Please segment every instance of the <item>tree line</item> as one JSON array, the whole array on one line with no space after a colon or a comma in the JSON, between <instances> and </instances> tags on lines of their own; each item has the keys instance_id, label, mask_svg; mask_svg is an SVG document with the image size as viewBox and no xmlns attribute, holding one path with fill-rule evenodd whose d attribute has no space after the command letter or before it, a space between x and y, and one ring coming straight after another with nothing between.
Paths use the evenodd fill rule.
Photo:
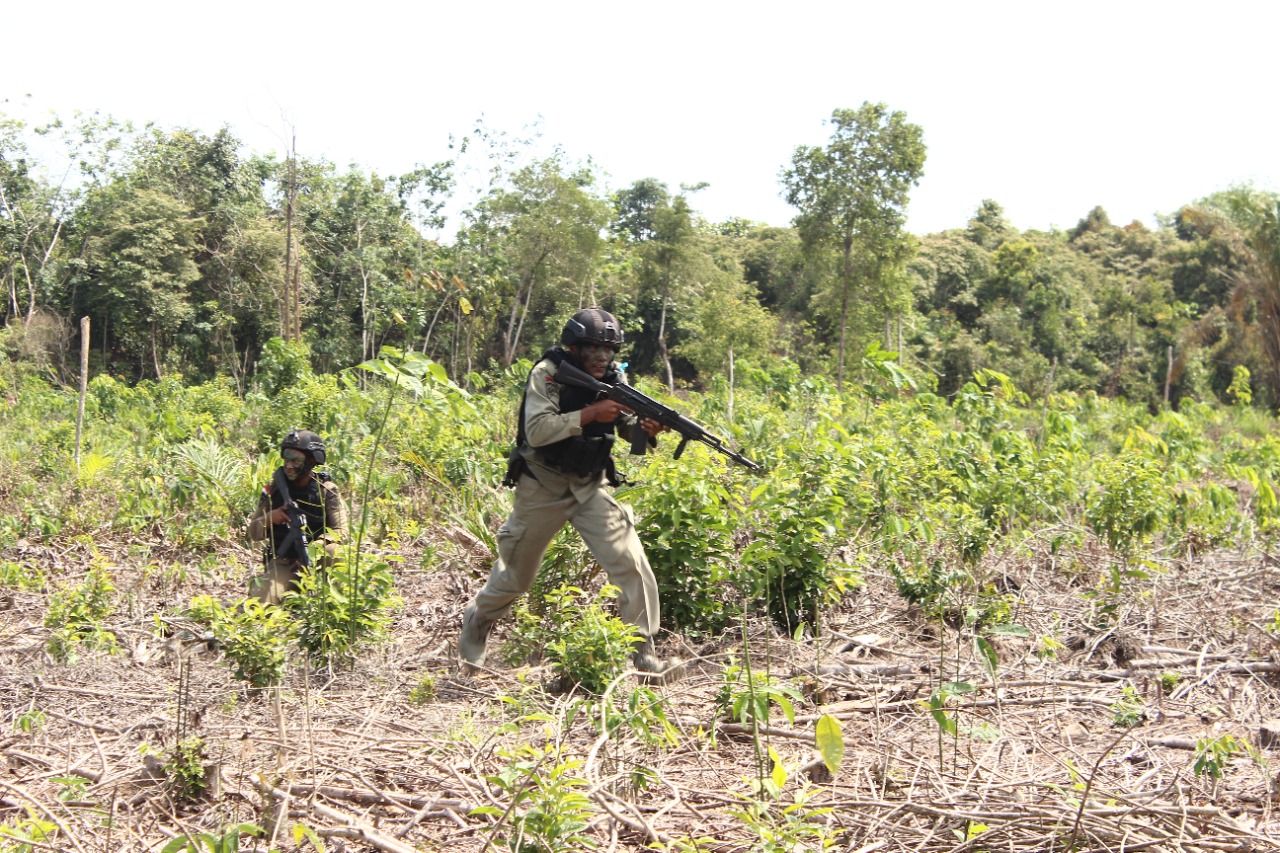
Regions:
<instances>
[{"instance_id":1,"label":"tree line","mask_svg":"<svg viewBox=\"0 0 1280 853\"><path fill-rule=\"evenodd\" d=\"M1280 231L1275 194L1237 186L1189 203L1149 228L1138 222L1117 226L1097 207L1069 230L1017 231L994 200L981 200L969 222L939 233L912 236L903 228L911 192L927 163L922 129L884 104L834 110L826 144L799 146L779 171L779 191L797 211L791 225L775 226L736 218L712 223L696 213L698 186L675 188L650 178L611 191L594 164L480 128L452 145L450 159L392 176L300 156L248 153L228 127L210 135L184 128L136 127L95 115L34 125L0 114L0 275L4 288L0 342L11 363L31 364L68 383L79 370L79 317L90 317L91 369L128 379L229 377L244 392L274 346L329 373L374 357L385 344L428 355L464 386L470 374L512 364L555 340L564 317L583 305L602 305L625 320L630 370L700 386L745 371L789 371L845 384L869 349L897 352L901 366L939 393L952 394L980 369L1003 373L1028 394L1074 389L1158 404L1191 398L1280 405ZM453 211L450 239L433 239L460 201L459 174L480 163L484 177L471 202Z\"/></svg>"}]
</instances>

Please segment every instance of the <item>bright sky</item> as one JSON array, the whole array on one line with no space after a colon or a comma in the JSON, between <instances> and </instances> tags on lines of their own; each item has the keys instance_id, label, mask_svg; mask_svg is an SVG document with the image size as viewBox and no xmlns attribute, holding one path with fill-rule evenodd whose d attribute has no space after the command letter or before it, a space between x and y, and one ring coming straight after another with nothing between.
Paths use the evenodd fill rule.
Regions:
<instances>
[{"instance_id":1,"label":"bright sky","mask_svg":"<svg viewBox=\"0 0 1280 853\"><path fill-rule=\"evenodd\" d=\"M691 201L711 221L736 216L782 225L795 213L779 196L778 174L799 144L826 144L831 110L880 100L923 127L928 153L924 176L911 197L908 228L916 234L963 226L984 198L997 200L1018 229L1070 227L1098 204L1119 224L1174 212L1180 205L1241 182L1280 191L1280 110L1276 109L1275 33L1280 32L1280 3L1221 0L1215 4L1082 0L1072 3L986 2L815 2L763 3L651 0L647 3L561 2L343 3L224 0L208 3L72 0L8 4L0 112L29 119L46 112L99 111L124 119L212 131L227 123L252 152L285 151L292 126L300 154L393 175L446 158L448 137L466 135L480 116L490 128L515 134L541 118L543 140L603 169L610 190L653 176L670 186L709 182Z\"/></svg>"}]
</instances>

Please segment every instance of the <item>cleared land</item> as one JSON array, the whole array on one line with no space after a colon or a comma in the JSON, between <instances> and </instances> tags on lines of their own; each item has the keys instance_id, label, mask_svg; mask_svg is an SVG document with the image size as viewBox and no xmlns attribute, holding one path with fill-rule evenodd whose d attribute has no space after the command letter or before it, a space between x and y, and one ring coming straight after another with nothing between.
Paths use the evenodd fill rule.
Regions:
<instances>
[{"instance_id":1,"label":"cleared land","mask_svg":"<svg viewBox=\"0 0 1280 853\"><path fill-rule=\"evenodd\" d=\"M48 592L0 591L0 820L11 826L29 816L59 827L48 841L0 850L155 851L181 833L219 832L244 821L274 829L273 850L298 850L291 824L314 830L330 851L508 850L494 817L470 814L479 805L507 812L512 800L487 779L512 763L499 752L523 741L576 759L591 813L587 834L604 850L640 850L653 843L707 837L716 851L766 850L740 811L760 764L751 731L717 717L715 700L729 656L743 657L737 632L699 645L668 637L663 648L690 659L689 675L661 688L680 731L678 747L657 749L626 733L604 740L584 713L563 724L578 695L545 693L546 668L503 669L470 677L457 671L450 653L462 606L485 569L485 555L440 543L446 569L415 570L417 542L397 575L403 603L388 644L364 652L352 668L334 672L293 665L280 691L248 691L193 626L171 618L169 638L157 637L155 614L173 614L201 591L226 598L238 595L255 557L229 544L222 577L195 577L157 567L155 543L98 543L98 553L112 563L120 604L109 624L122 646L118 656L84 651L73 665L56 664L45 652ZM1255 551L1177 561L1132 588L1110 633L1083 632L1084 597L1109 559L1100 554L1049 555L992 566L1020 599L1013 616L1033 637L998 639L999 671L993 679L966 638L906 605L888 577L869 576L866 586L828 616L820 641L793 642L760 621L747 628L754 664L805 692L793 724L777 711L757 736L780 755L788 772L784 803L804 779L838 850L869 851L1259 851L1280 849L1280 821L1275 813L1277 745L1259 737L1266 723L1280 717L1275 611L1280 601L1280 563ZM186 683L187 728L203 737L215 784L195 802L177 802L160 764L178 732L180 684ZM23 543L2 556L74 582L91 560L84 547ZM834 778L815 760L814 723L825 713L841 720L846 755ZM940 682L967 681L977 689L948 703L962 735L941 737L927 701ZM1221 760L1221 779L1194 771L1197 743L1230 735L1243 749ZM1040 635L1063 641L1055 656L1037 656ZM148 565L130 559L130 545L147 545Z\"/></svg>"}]
</instances>

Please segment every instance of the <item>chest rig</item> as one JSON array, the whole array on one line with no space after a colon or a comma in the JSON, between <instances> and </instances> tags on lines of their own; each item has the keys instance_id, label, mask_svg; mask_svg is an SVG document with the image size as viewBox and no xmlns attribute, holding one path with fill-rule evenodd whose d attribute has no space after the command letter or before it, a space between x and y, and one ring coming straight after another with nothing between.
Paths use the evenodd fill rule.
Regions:
<instances>
[{"instance_id":1,"label":"chest rig","mask_svg":"<svg viewBox=\"0 0 1280 853\"><path fill-rule=\"evenodd\" d=\"M583 427L581 435L572 437L533 449L539 461L566 474L593 479L604 473L609 483L615 486L620 484L611 454L615 439L616 421L607 423L593 422ZM596 400L598 396L596 392L564 384L559 391L559 407L561 414L579 411ZM520 449L528 446L524 423L526 399L522 398L518 421L517 448L512 457L518 456ZM556 348L544 352L543 359L551 361L557 368L570 355L562 349ZM608 383L617 382L620 378L612 366L601 381ZM514 486L514 478L508 477Z\"/></svg>"}]
</instances>

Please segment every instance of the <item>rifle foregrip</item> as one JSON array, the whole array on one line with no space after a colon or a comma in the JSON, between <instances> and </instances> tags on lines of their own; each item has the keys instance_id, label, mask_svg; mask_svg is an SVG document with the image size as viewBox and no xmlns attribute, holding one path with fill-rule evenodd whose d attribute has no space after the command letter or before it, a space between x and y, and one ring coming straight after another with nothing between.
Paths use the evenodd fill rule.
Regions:
<instances>
[{"instance_id":1,"label":"rifle foregrip","mask_svg":"<svg viewBox=\"0 0 1280 853\"><path fill-rule=\"evenodd\" d=\"M638 420L632 425L631 444L630 451L632 455L643 455L647 451L649 440L648 434L642 427Z\"/></svg>"}]
</instances>

